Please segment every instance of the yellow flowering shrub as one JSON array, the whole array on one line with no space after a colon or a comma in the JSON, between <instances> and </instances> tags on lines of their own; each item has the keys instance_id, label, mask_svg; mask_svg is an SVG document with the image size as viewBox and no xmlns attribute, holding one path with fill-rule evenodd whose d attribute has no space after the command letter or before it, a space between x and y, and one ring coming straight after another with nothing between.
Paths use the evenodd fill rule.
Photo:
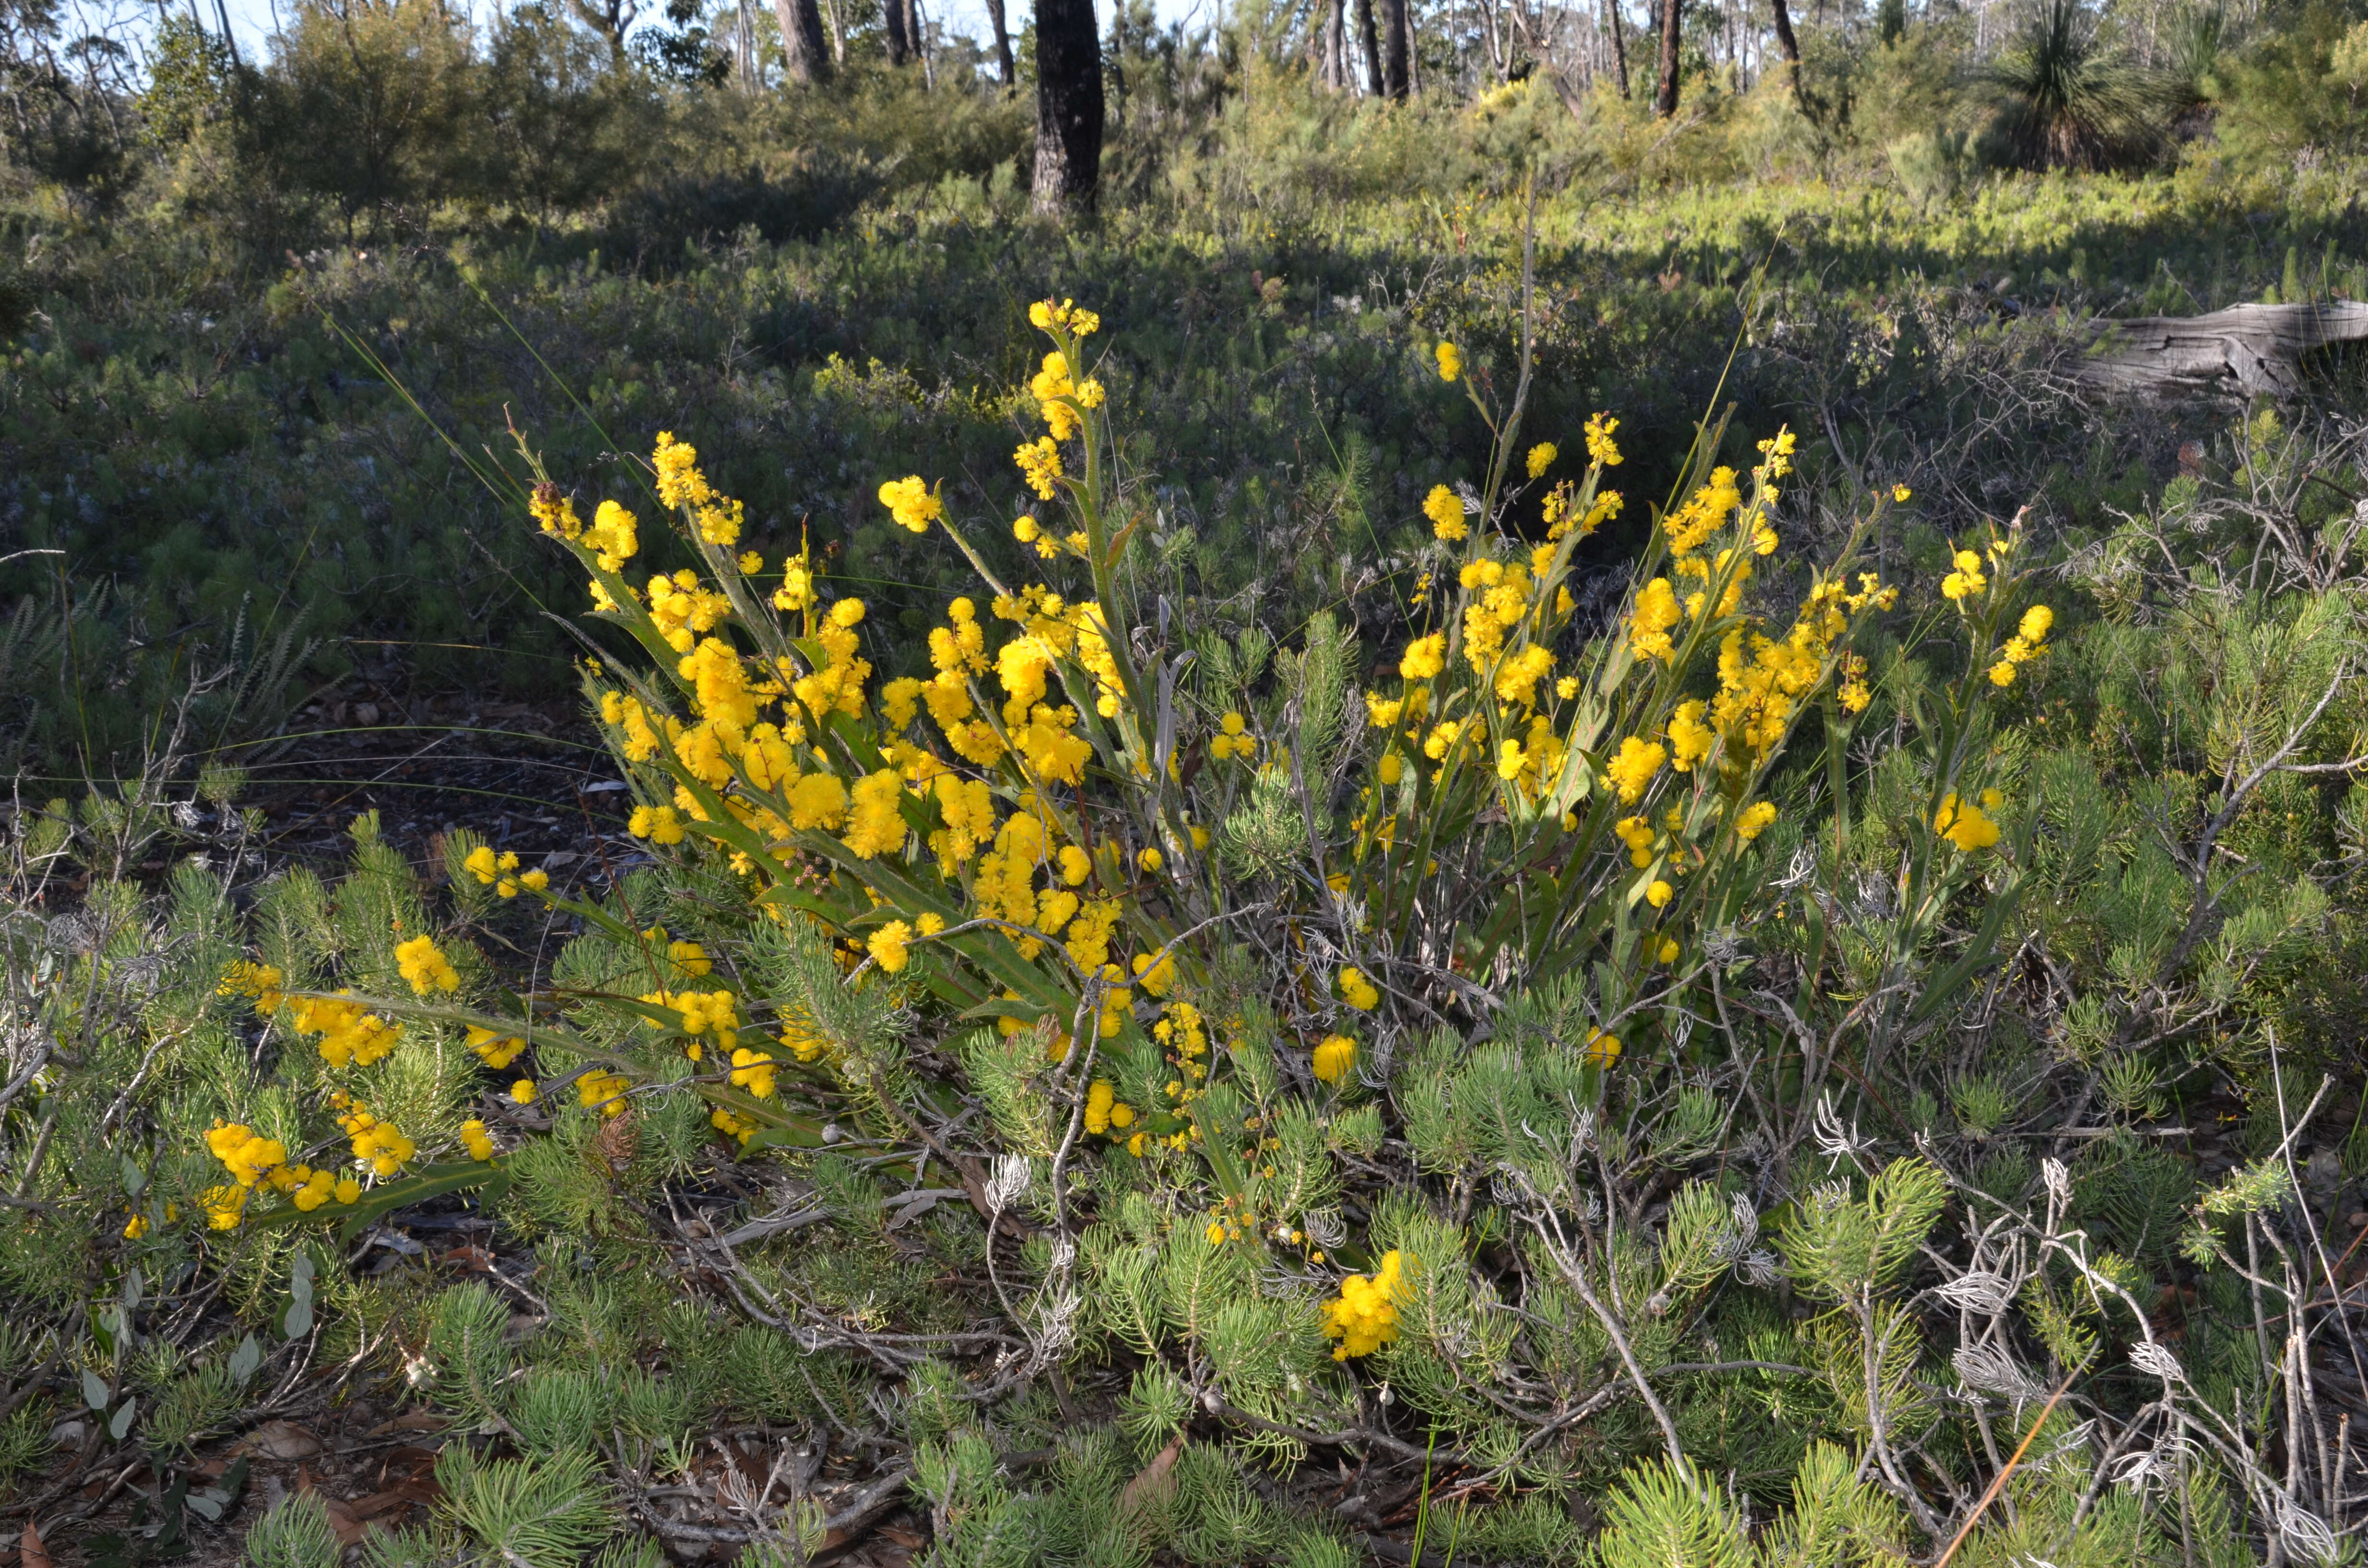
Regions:
<instances>
[{"instance_id":1,"label":"yellow flowering shrub","mask_svg":"<svg viewBox=\"0 0 2368 1568\"><path fill-rule=\"evenodd\" d=\"M662 434L647 472L689 567L636 571L658 528L607 499L586 527L567 486L524 449L530 517L579 570L604 641L584 667L586 700L631 795L624 827L682 896L677 935L619 891L569 889L463 835L446 846L452 900L464 912L541 907L574 929L552 987L507 995L462 930L394 924L381 993L305 986L253 960L230 964L220 987L315 1051L350 1160L337 1176L308 1167L250 1123L215 1129L208 1223L363 1219L426 1193L502 1192L541 1128L621 1150L660 1108L690 1098L712 1160L822 1159L851 1132L976 1217L996 1290L1009 1290L996 1236L1024 1242L1041 1322L1068 1312L1146 1356L1219 1329L1128 1305L1148 1256L1177 1292L1223 1276L1231 1341L1211 1396L1281 1457L1393 1369L1437 1419L1472 1423L1514 1327L1480 1306L1463 1232L1391 1199L1349 1224L1338 1166L1402 1139L1426 1172L1491 1149L1500 1184L1539 1179L1538 1131L1481 1126L1492 1108L1592 1119L1617 1082L1685 1051L1684 1017L1730 1006L1736 931L1806 835L1779 807L1777 770L1804 724L1821 732L1829 767L1876 678L1853 641L1899 595L1849 558L1814 568L1783 561L1777 523L1795 445L1779 431L1746 470L1718 462L1715 430L1650 528L1625 597L1583 619L1580 551L1624 506L1605 478L1622 460L1609 414L1587 422L1574 474L1553 441L1528 445L1450 344L1434 356L1495 436L1485 488L1430 491L1408 618L1369 659L1326 617L1274 657L1272 681L1191 676L1196 657L1145 586L1145 510L1087 341L1099 319L1048 300L1030 312L1050 341L1019 402L1044 427L1014 452L1019 577L1003 572L944 488L918 474L882 482L878 502L919 547L958 554L975 582L913 631L890 626L807 550L773 553L688 442ZM2049 612L2013 613L2012 534L1990 541L1947 601L1981 661L1946 700L1951 719L1907 850L1908 941L2016 826L1964 742L1973 707L2047 647ZM390 1058L449 1043L483 1079L467 1119L389 1113ZM1522 1073L1544 1074L1558 1098L1523 1101Z\"/></svg>"}]
</instances>

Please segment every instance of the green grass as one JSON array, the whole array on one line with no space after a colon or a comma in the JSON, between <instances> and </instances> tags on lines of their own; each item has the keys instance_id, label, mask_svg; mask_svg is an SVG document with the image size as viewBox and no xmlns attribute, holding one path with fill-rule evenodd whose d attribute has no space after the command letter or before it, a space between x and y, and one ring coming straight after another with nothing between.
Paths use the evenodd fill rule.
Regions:
<instances>
[{"instance_id":1,"label":"green grass","mask_svg":"<svg viewBox=\"0 0 2368 1568\"><path fill-rule=\"evenodd\" d=\"M564 687L568 640L545 616L574 586L470 471L509 457L511 421L552 465L631 499L637 491L616 459L667 427L721 458L768 552L805 536L908 619L935 610L948 562L911 547L871 499L881 480L916 471L947 482L951 504L998 539L1019 498L1007 464L1021 422L1001 393L1029 368L1024 301L1051 293L1093 299L1133 328L1106 378L1160 462L1145 497L1215 596L1255 592L1296 618L1342 594L1341 561L1409 538L1429 484L1469 476L1444 434L1452 404L1423 350L1448 335L1510 374L1520 201L1478 184L1331 196L1313 179L1227 200L1277 131L1237 114L1221 151L1065 236L1021 222L1011 192L961 179L890 192L814 240L691 247L659 268L622 259L587 225L431 231L419 244L328 248L265 267L162 207L98 223L30 199L0 212L0 232L35 256L19 281L37 307L0 355L0 507L13 548L61 551L0 562L0 599L31 605L75 635L19 658L40 672L0 722L45 766L119 771L142 745L142 720L199 665L287 635L307 677L337 675L369 642L412 683L540 694ZM2199 161L2167 176L1998 176L1931 209L1880 181L1730 180L1658 189L1576 177L1540 200L1537 432L1569 437L1588 411L1610 408L1657 452L1719 392L1757 428L1790 420L1809 438L1813 476L1911 477L1952 529L2040 494L2078 522L2136 504L2169 468L2160 429L2041 400L2010 384L2053 338L2055 312L2192 312L2274 293L2362 293L2368 231L2340 167L2270 182ZM2000 420L2010 433L1974 472L1951 443ZM106 596L63 618L68 594ZM1818 458L1831 434L1850 462Z\"/></svg>"}]
</instances>

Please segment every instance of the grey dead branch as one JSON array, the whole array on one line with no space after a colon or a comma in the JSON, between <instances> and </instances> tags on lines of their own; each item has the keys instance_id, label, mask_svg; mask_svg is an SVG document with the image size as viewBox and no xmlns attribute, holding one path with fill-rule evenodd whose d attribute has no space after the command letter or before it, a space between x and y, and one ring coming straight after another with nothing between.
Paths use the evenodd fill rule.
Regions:
<instances>
[{"instance_id":1,"label":"grey dead branch","mask_svg":"<svg viewBox=\"0 0 2368 1568\"><path fill-rule=\"evenodd\" d=\"M2160 317L2099 321L2093 324L2099 336L2091 353L2078 363L2076 374L2080 384L2100 392L2163 397L2231 390L2224 383L2233 378L2237 392L2291 399L2303 392L2302 361L2306 355L2341 342L2368 340L2368 303L2340 301L2310 304L2244 304L2193 317Z\"/></svg>"}]
</instances>

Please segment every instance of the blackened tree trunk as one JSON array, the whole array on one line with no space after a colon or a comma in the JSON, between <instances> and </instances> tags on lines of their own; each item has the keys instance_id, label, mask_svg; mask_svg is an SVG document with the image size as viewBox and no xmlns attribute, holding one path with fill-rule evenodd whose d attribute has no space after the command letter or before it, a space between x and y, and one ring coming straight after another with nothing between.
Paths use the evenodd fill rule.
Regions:
<instances>
[{"instance_id":1,"label":"blackened tree trunk","mask_svg":"<svg viewBox=\"0 0 2368 1568\"><path fill-rule=\"evenodd\" d=\"M1797 105L1801 102L1803 88L1800 65L1800 51L1793 27L1787 0L1771 0L1773 32L1791 91Z\"/></svg>"},{"instance_id":2,"label":"blackened tree trunk","mask_svg":"<svg viewBox=\"0 0 2368 1568\"><path fill-rule=\"evenodd\" d=\"M1006 13L1004 0L986 0L993 32L996 62L1001 85L1008 90L1015 85L1016 72Z\"/></svg>"},{"instance_id":3,"label":"blackened tree trunk","mask_svg":"<svg viewBox=\"0 0 2368 1568\"><path fill-rule=\"evenodd\" d=\"M891 67L900 67L905 64L912 51L907 31L905 0L884 0L883 16L886 51Z\"/></svg>"},{"instance_id":4,"label":"blackened tree trunk","mask_svg":"<svg viewBox=\"0 0 2368 1568\"><path fill-rule=\"evenodd\" d=\"M1655 102L1655 114L1662 119L1673 116L1678 107L1679 95L1679 51L1683 0L1662 0L1657 87Z\"/></svg>"},{"instance_id":5,"label":"blackened tree trunk","mask_svg":"<svg viewBox=\"0 0 2368 1568\"><path fill-rule=\"evenodd\" d=\"M1383 96L1393 99L1403 99L1407 96L1409 85L1409 0L1381 0L1381 17L1383 31Z\"/></svg>"},{"instance_id":6,"label":"blackened tree trunk","mask_svg":"<svg viewBox=\"0 0 2368 1568\"><path fill-rule=\"evenodd\" d=\"M1620 95L1624 101L1630 95L1630 79L1624 47L1624 28L1618 0L1603 0L1608 17L1616 82Z\"/></svg>"},{"instance_id":7,"label":"blackened tree trunk","mask_svg":"<svg viewBox=\"0 0 2368 1568\"><path fill-rule=\"evenodd\" d=\"M1102 59L1093 0L1036 0L1036 62L1038 77L1038 119L1033 181L1033 205L1039 213L1051 216L1091 210L1096 197L1105 113Z\"/></svg>"},{"instance_id":8,"label":"blackened tree trunk","mask_svg":"<svg viewBox=\"0 0 2368 1568\"><path fill-rule=\"evenodd\" d=\"M1383 62L1378 41L1373 0L1355 0L1360 39L1366 65L1369 92L1373 97L1383 97L1385 89Z\"/></svg>"},{"instance_id":9,"label":"blackened tree trunk","mask_svg":"<svg viewBox=\"0 0 2368 1568\"><path fill-rule=\"evenodd\" d=\"M829 80L834 64L825 39L818 0L775 0L775 10L784 52L786 74L791 82L811 85Z\"/></svg>"}]
</instances>

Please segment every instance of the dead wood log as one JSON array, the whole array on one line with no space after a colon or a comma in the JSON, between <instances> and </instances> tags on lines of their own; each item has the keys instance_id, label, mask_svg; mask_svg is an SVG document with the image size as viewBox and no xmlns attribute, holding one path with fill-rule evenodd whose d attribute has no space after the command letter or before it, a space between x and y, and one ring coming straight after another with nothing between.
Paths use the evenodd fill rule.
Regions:
<instances>
[{"instance_id":1,"label":"dead wood log","mask_svg":"<svg viewBox=\"0 0 2368 1568\"><path fill-rule=\"evenodd\" d=\"M2090 354L2077 363L2076 379L2092 391L2163 396L2210 391L2229 376L2242 393L2293 397L2301 392L2300 360L2304 355L2335 343L2368 339L2368 303L2339 301L2326 304L2241 305L2194 317L2157 317L2093 322L2098 339Z\"/></svg>"}]
</instances>

